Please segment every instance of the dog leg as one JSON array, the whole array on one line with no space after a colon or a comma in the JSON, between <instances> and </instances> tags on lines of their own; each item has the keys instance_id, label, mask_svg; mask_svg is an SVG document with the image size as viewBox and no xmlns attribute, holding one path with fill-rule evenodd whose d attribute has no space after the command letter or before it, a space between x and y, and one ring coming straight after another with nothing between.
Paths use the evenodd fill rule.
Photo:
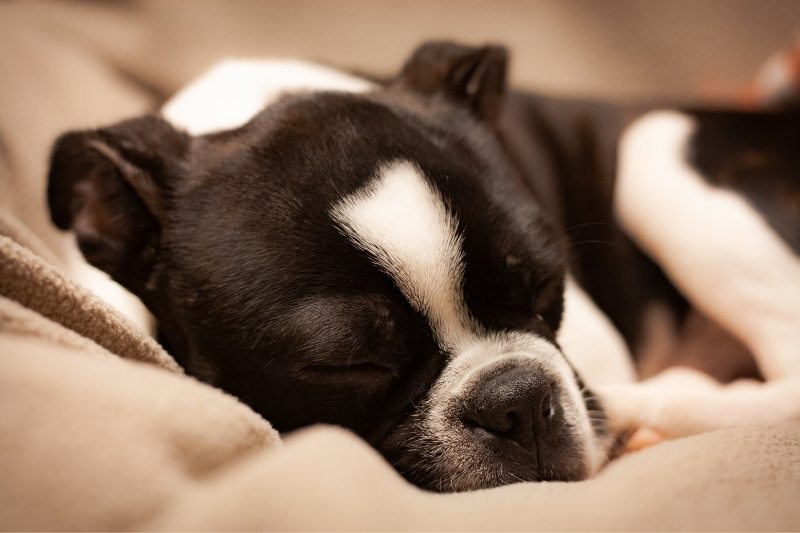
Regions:
<instances>
[{"instance_id":1,"label":"dog leg","mask_svg":"<svg viewBox=\"0 0 800 533\"><path fill-rule=\"evenodd\" d=\"M641 118L628 129L622 139L620 153L620 170L616 187L616 210L625 229L664 269L671 279L696 306L744 342L753 353L764 376L771 380L800 375L800 260L751 206L735 193L709 185L685 160L694 128L691 117L676 112L653 112Z\"/></svg>"},{"instance_id":2,"label":"dog leg","mask_svg":"<svg viewBox=\"0 0 800 533\"><path fill-rule=\"evenodd\" d=\"M756 381L742 380L729 385L722 385L701 372L685 368L672 368L649 380L635 384L605 385L598 389L606 413L613 429L620 432L640 428L654 429L664 437L671 438L684 436L727 427L776 422L800 418L800 377L790 377L764 384Z\"/></svg>"},{"instance_id":3,"label":"dog leg","mask_svg":"<svg viewBox=\"0 0 800 533\"><path fill-rule=\"evenodd\" d=\"M701 310L739 338L753 353L768 383L738 383L722 386L700 372L675 368L642 383L604 386L597 391L615 429L653 428L668 438L731 426L800 418L800 260L747 202L732 192L711 186L685 161L694 127L691 117L673 112L655 112L642 117L625 132L620 149L620 171L616 187L616 210L623 226L647 253L662 266L675 285Z\"/></svg>"}]
</instances>

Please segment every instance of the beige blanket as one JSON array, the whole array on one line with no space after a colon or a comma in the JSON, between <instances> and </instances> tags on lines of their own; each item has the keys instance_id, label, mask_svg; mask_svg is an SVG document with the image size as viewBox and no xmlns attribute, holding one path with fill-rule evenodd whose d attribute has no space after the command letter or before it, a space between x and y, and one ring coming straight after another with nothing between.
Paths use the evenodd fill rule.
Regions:
<instances>
[{"instance_id":1,"label":"beige blanket","mask_svg":"<svg viewBox=\"0 0 800 533\"><path fill-rule=\"evenodd\" d=\"M232 397L187 377L156 343L97 298L71 281L76 269L74 244L49 226L43 202L47 149L59 130L109 121L147 109L149 92L119 74L120 66L148 60L134 52L147 14L112 16L92 6L8 3L0 6L0 207L0 529L182 529L452 529L609 530L724 529L733 530L800 529L800 424L741 428L672 441L621 458L588 482L523 484L465 494L437 495L420 491L404 482L374 451L350 433L334 428L312 428L280 440L270 424ZM74 28L88 19L98 31L122 35L112 55Z\"/></svg>"}]
</instances>

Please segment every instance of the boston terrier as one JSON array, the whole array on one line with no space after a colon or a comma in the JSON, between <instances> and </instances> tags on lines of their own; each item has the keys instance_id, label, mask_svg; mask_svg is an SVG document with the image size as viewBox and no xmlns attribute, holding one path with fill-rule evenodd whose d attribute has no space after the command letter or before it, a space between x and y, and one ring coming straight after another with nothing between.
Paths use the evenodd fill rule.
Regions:
<instances>
[{"instance_id":1,"label":"boston terrier","mask_svg":"<svg viewBox=\"0 0 800 533\"><path fill-rule=\"evenodd\" d=\"M375 80L296 61L226 61L176 95L159 113L92 130L69 132L58 139L52 152L48 198L54 224L74 231L85 258L141 298L157 319L159 338L188 372L237 396L284 432L319 422L348 427L374 446L403 476L421 487L439 491L463 491L533 480L580 480L592 475L616 452L623 436L670 394L635 384L631 353L642 352L652 336L652 309L662 309L674 325L697 309L747 346L767 380L800 375L800 179L800 122L796 113L657 111L564 100L506 90L507 51L501 47L432 42L418 47L393 80ZM735 421L711 413L686 432L765 418L775 400L760 384ZM800 402L790 391L777 418L794 417ZM704 401L722 411L730 397L703 389Z\"/></svg>"}]
</instances>

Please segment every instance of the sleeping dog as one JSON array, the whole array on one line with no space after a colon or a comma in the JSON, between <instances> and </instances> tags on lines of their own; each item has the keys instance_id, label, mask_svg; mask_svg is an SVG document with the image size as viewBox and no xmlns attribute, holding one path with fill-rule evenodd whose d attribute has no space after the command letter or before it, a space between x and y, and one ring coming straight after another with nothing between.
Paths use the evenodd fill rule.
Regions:
<instances>
[{"instance_id":1,"label":"sleeping dog","mask_svg":"<svg viewBox=\"0 0 800 533\"><path fill-rule=\"evenodd\" d=\"M52 154L48 198L54 224L74 231L85 258L138 296L157 318L159 337L188 372L235 394L283 432L319 422L347 426L374 446L410 481L435 491L461 491L532 480L581 480L595 473L615 452L627 430L649 424L670 436L733 424L796 417L800 406L792 376L800 375L800 298L798 149L800 125L797 114L631 110L603 104L573 102L506 90L507 52L499 46L469 47L434 41L418 48L393 80L371 80L315 65L289 61L228 61L179 93L160 112L96 130L71 132L57 140ZM769 383L729 389L697 377L634 384L631 355L652 344L654 308L674 324L696 309L746 345Z\"/></svg>"}]
</instances>

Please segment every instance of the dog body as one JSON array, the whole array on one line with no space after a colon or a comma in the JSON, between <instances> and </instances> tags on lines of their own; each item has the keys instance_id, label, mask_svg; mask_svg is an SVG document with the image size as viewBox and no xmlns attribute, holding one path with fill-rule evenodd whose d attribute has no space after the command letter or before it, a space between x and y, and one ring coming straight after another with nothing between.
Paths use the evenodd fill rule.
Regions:
<instances>
[{"instance_id":1,"label":"dog body","mask_svg":"<svg viewBox=\"0 0 800 533\"><path fill-rule=\"evenodd\" d=\"M630 124L636 113L602 105L568 103L504 90L506 55L503 50L432 43L418 49L395 80L382 83L296 62L234 62L223 64L175 97L158 116L145 117L100 130L67 134L55 145L48 198L56 225L75 230L85 257L138 295L156 315L164 343L189 371L235 394L284 431L322 421L349 427L375 446L412 482L437 490L466 490L526 480L571 480L587 478L613 453L620 432L637 423L625 398L641 397L641 388L621 388L634 380L629 348L646 341L645 309L654 302L678 309L682 299L661 272L615 225L618 214L625 228L692 299L710 281L676 258L687 244L702 263L726 246L724 226L736 223L774 264L761 270L746 252L730 257L749 277L721 281L766 289L723 298L717 293L697 297L702 309L746 341L777 335L779 340L748 343L768 376L791 375L797 362L792 321L800 317L795 234L795 210L770 227L747 204L709 205L727 221L709 228L713 240L690 229L708 213L692 200L676 238L670 237L669 217L691 192L717 199L717 189L701 190L680 152L698 140L692 124L714 124L715 117L687 114L650 114ZM766 304L781 314L779 321L752 312L728 324L730 306ZM612 424L591 388L611 387ZM610 249L580 249L599 230ZM678 191L658 180L659 172L679 175ZM798 120L781 115L774 119L794 133ZM719 162L702 150L701 161L713 168ZM655 174L636 154L657 162ZM779 149L782 165L797 161Z\"/></svg>"}]
</instances>

